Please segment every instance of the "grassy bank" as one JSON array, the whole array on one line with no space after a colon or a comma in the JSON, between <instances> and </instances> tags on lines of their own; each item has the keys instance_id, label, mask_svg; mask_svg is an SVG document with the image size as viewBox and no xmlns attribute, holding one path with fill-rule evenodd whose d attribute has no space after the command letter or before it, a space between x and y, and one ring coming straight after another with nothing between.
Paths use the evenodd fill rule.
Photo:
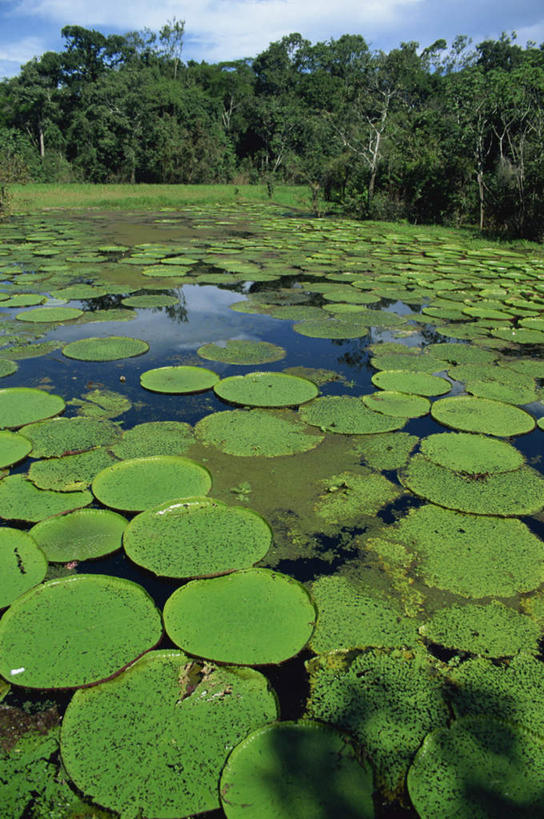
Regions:
<instances>
[{"instance_id":1,"label":"grassy bank","mask_svg":"<svg viewBox=\"0 0 544 819\"><path fill-rule=\"evenodd\" d=\"M55 208L72 209L82 208L132 210L155 210L166 207L179 208L189 204L207 204L242 202L272 202L288 207L308 209L310 204L308 189L303 186L276 186L271 200L268 195L266 185L157 185L140 184L136 185L96 184L19 184L10 186L12 212L37 212Z\"/></svg>"}]
</instances>

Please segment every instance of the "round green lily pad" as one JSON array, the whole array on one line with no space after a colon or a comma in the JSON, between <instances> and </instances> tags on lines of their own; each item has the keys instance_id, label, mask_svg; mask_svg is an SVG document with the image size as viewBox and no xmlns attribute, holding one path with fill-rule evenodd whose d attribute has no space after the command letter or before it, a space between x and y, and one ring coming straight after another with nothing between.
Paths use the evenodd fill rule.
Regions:
<instances>
[{"instance_id":1,"label":"round green lily pad","mask_svg":"<svg viewBox=\"0 0 544 819\"><path fill-rule=\"evenodd\" d=\"M363 396L363 401L367 407L378 412L395 417L413 418L420 417L427 414L430 410L430 403L427 398L419 395L412 395L405 393L385 390L381 390L374 393Z\"/></svg>"},{"instance_id":2,"label":"round green lily pad","mask_svg":"<svg viewBox=\"0 0 544 819\"><path fill-rule=\"evenodd\" d=\"M313 338L340 339L360 338L366 336L368 332L368 326L360 321L356 320L345 320L333 318L329 319L326 318L321 320L317 319L304 321L294 325L292 329L296 332L302 335Z\"/></svg>"},{"instance_id":3,"label":"round green lily pad","mask_svg":"<svg viewBox=\"0 0 544 819\"><path fill-rule=\"evenodd\" d=\"M28 477L34 485L41 489L69 492L84 489L90 486L95 476L102 470L117 460L103 447L98 447L85 452L54 458L49 458L33 462L30 466Z\"/></svg>"},{"instance_id":4,"label":"round green lily pad","mask_svg":"<svg viewBox=\"0 0 544 819\"><path fill-rule=\"evenodd\" d=\"M219 788L226 819L241 819L248 816L248 805L259 819L275 819L286 815L285 808L289 805L289 816L307 819L321 819L326 816L348 816L354 819L371 819L374 815L372 771L368 765L361 766L347 737L331 726L307 720L300 722L279 722L259 728L240 743L229 756L221 777Z\"/></svg>"},{"instance_id":5,"label":"round green lily pad","mask_svg":"<svg viewBox=\"0 0 544 819\"><path fill-rule=\"evenodd\" d=\"M179 303L179 298L175 296L171 296L167 294L142 294L123 298L121 303L126 306L140 308L155 308L175 305Z\"/></svg>"},{"instance_id":6,"label":"round green lily pad","mask_svg":"<svg viewBox=\"0 0 544 819\"><path fill-rule=\"evenodd\" d=\"M24 437L19 434L6 430L0 431L0 468L14 464L26 457L31 450L32 446L30 442Z\"/></svg>"},{"instance_id":7,"label":"round green lily pad","mask_svg":"<svg viewBox=\"0 0 544 819\"><path fill-rule=\"evenodd\" d=\"M29 423L54 416L63 411L65 407L65 403L62 397L38 389L21 387L0 389L0 428L17 428Z\"/></svg>"},{"instance_id":8,"label":"round green lily pad","mask_svg":"<svg viewBox=\"0 0 544 819\"><path fill-rule=\"evenodd\" d=\"M486 363L494 361L497 357L497 354L487 350L484 350L472 344L464 344L458 343L447 342L428 345L426 352L438 358L454 363Z\"/></svg>"},{"instance_id":9,"label":"round green lily pad","mask_svg":"<svg viewBox=\"0 0 544 819\"><path fill-rule=\"evenodd\" d=\"M0 358L0 378L2 378L10 375L17 371L18 366L15 362L8 359Z\"/></svg>"},{"instance_id":10,"label":"round green lily pad","mask_svg":"<svg viewBox=\"0 0 544 819\"><path fill-rule=\"evenodd\" d=\"M208 580L193 580L173 593L166 603L163 614L166 631L173 642L191 654L220 662L250 665L279 663L298 653L311 637L316 617L315 609L305 588L291 577L266 569L248 569Z\"/></svg>"},{"instance_id":11,"label":"round green lily pad","mask_svg":"<svg viewBox=\"0 0 544 819\"><path fill-rule=\"evenodd\" d=\"M215 393L222 398L233 403L259 407L271 407L294 406L310 401L318 395L318 388L314 383L306 379L282 373L272 372L253 372L245 375L232 376L221 380L214 387Z\"/></svg>"},{"instance_id":12,"label":"round green lily pad","mask_svg":"<svg viewBox=\"0 0 544 819\"><path fill-rule=\"evenodd\" d=\"M231 507L210 497L179 498L141 513L131 520L123 539L125 551L134 562L160 576L177 577L193 577L212 576L251 566L263 557L271 546L272 532L266 521L254 511L240 507Z\"/></svg>"},{"instance_id":13,"label":"round green lily pad","mask_svg":"<svg viewBox=\"0 0 544 819\"><path fill-rule=\"evenodd\" d=\"M32 446L32 455L36 458L48 458L81 452L100 446L104 446L112 444L120 438L121 432L118 426L109 420L81 417L63 418L42 421L24 426L18 433L29 440Z\"/></svg>"},{"instance_id":14,"label":"round green lily pad","mask_svg":"<svg viewBox=\"0 0 544 819\"><path fill-rule=\"evenodd\" d=\"M193 431L191 426L185 422L169 421L157 421L155 422L145 422L123 432L122 437L110 450L119 458L124 459L157 455L182 454L193 444Z\"/></svg>"},{"instance_id":15,"label":"round green lily pad","mask_svg":"<svg viewBox=\"0 0 544 819\"><path fill-rule=\"evenodd\" d=\"M98 337L81 339L67 344L62 349L62 353L69 358L85 361L113 361L141 355L149 350L149 345L144 341L134 338L122 336L110 336L108 337Z\"/></svg>"},{"instance_id":16,"label":"round green lily pad","mask_svg":"<svg viewBox=\"0 0 544 819\"><path fill-rule=\"evenodd\" d=\"M461 474L432 462L422 455L415 455L401 475L401 482L415 494L441 506L448 508L480 515L490 515L507 516L535 514L544 507L544 478L536 470L526 466L507 472L487 474Z\"/></svg>"},{"instance_id":17,"label":"round green lily pad","mask_svg":"<svg viewBox=\"0 0 544 819\"><path fill-rule=\"evenodd\" d=\"M92 800L124 816L177 817L193 815L219 808L219 776L230 750L253 730L277 718L277 703L266 678L255 670L216 666L191 660L180 651L151 651L114 680L76 692L63 717L61 737L62 758L71 779Z\"/></svg>"},{"instance_id":18,"label":"round green lily pad","mask_svg":"<svg viewBox=\"0 0 544 819\"><path fill-rule=\"evenodd\" d=\"M406 546L416 557L417 565L414 571L426 584L470 598L496 597L510 597L520 592L531 591L539 587L544 580L544 556L541 540L519 520L467 514L428 504L412 511L387 533L387 537Z\"/></svg>"},{"instance_id":19,"label":"round green lily pad","mask_svg":"<svg viewBox=\"0 0 544 819\"><path fill-rule=\"evenodd\" d=\"M212 445L229 454L246 457L261 456L271 457L288 455L313 449L321 443L324 437L302 422L294 415L277 414L263 410L254 409L249 411L243 410L223 411L206 416L195 425L195 434L205 445Z\"/></svg>"},{"instance_id":20,"label":"round green lily pad","mask_svg":"<svg viewBox=\"0 0 544 819\"><path fill-rule=\"evenodd\" d=\"M128 522L123 516L110 510L94 509L80 509L64 515L52 517L37 523L30 531L30 535L43 551L49 561L58 562L81 561L106 555L122 547L122 536Z\"/></svg>"},{"instance_id":21,"label":"round green lily pad","mask_svg":"<svg viewBox=\"0 0 544 819\"><path fill-rule=\"evenodd\" d=\"M443 378L426 373L397 370L385 370L374 374L372 377L373 384L381 389L426 396L442 395L448 392L451 388L450 382Z\"/></svg>"},{"instance_id":22,"label":"round green lily pad","mask_svg":"<svg viewBox=\"0 0 544 819\"><path fill-rule=\"evenodd\" d=\"M484 433L500 437L510 437L530 432L535 428L535 420L525 411L517 407L494 400L467 396L452 396L433 402L431 409L431 414L436 421L454 429L470 432Z\"/></svg>"},{"instance_id":23,"label":"round green lily pad","mask_svg":"<svg viewBox=\"0 0 544 819\"><path fill-rule=\"evenodd\" d=\"M28 322L36 322L40 323L45 322L61 322L76 319L83 315L83 311L77 308L65 307L44 307L30 310L16 315L17 320Z\"/></svg>"},{"instance_id":24,"label":"round green lily pad","mask_svg":"<svg viewBox=\"0 0 544 819\"><path fill-rule=\"evenodd\" d=\"M13 308L28 307L43 304L46 300L45 296L38 294L27 293L25 294L15 294L8 298L2 299L2 308L7 307Z\"/></svg>"},{"instance_id":25,"label":"round green lily pad","mask_svg":"<svg viewBox=\"0 0 544 819\"><path fill-rule=\"evenodd\" d=\"M143 372L140 377L140 382L143 387L151 391L163 393L173 393L178 394L204 391L214 386L219 380L219 376L214 372L203 367L193 366L166 366Z\"/></svg>"},{"instance_id":26,"label":"round green lily pad","mask_svg":"<svg viewBox=\"0 0 544 819\"><path fill-rule=\"evenodd\" d=\"M222 362L230 364L249 365L257 365L277 361L285 357L286 353L282 347L268 342L239 339L229 339L224 346L212 343L206 344L197 349L197 353L200 357L209 360Z\"/></svg>"},{"instance_id":27,"label":"round green lily pad","mask_svg":"<svg viewBox=\"0 0 544 819\"><path fill-rule=\"evenodd\" d=\"M541 632L540 627L527 616L512 609L497 601L493 601L487 605L467 604L448 607L440 610L434 614L432 618L418 630L428 640L448 648L496 658L512 656L525 649L536 651Z\"/></svg>"},{"instance_id":28,"label":"round green lily pad","mask_svg":"<svg viewBox=\"0 0 544 819\"><path fill-rule=\"evenodd\" d=\"M42 582L47 572L47 560L43 552L29 534L19 530L4 526L0 530L0 609L8 606L22 594L34 586Z\"/></svg>"},{"instance_id":29,"label":"round green lily pad","mask_svg":"<svg viewBox=\"0 0 544 819\"><path fill-rule=\"evenodd\" d=\"M26 592L13 603L0 622L0 673L10 682L33 688L58 688L83 686L108 678L156 644L162 635L160 616L151 598L140 585L127 580L103 575L75 575L67 578L49 581Z\"/></svg>"},{"instance_id":30,"label":"round green lily pad","mask_svg":"<svg viewBox=\"0 0 544 819\"><path fill-rule=\"evenodd\" d=\"M494 337L519 344L532 344L539 345L544 344L544 332L534 329L529 329L524 327L514 328L502 328L494 329L490 332Z\"/></svg>"},{"instance_id":31,"label":"round green lily pad","mask_svg":"<svg viewBox=\"0 0 544 819\"><path fill-rule=\"evenodd\" d=\"M8 475L0 481L0 516L8 520L18 520L36 522L53 515L63 514L69 511L87 506L93 501L92 495L87 491L77 491L71 492L42 490L38 488L22 474Z\"/></svg>"},{"instance_id":32,"label":"round green lily pad","mask_svg":"<svg viewBox=\"0 0 544 819\"><path fill-rule=\"evenodd\" d=\"M441 371L446 370L448 366L447 362L434 357L428 354L416 355L405 352L401 353L397 352L383 353L376 349L376 354L371 360L371 365L375 368L383 371L398 370L414 372L426 372L430 374Z\"/></svg>"},{"instance_id":33,"label":"round green lily pad","mask_svg":"<svg viewBox=\"0 0 544 819\"><path fill-rule=\"evenodd\" d=\"M432 462L454 471L471 475L485 475L515 470L524 464L524 458L520 451L508 442L478 434L448 432L431 435L423 439L420 446L421 452Z\"/></svg>"},{"instance_id":34,"label":"round green lily pad","mask_svg":"<svg viewBox=\"0 0 544 819\"><path fill-rule=\"evenodd\" d=\"M92 489L95 496L104 504L115 509L130 511L141 511L177 498L204 495L210 490L212 482L210 474L206 468L193 461L181 456L168 455L129 459L115 464L101 471L93 480Z\"/></svg>"},{"instance_id":35,"label":"round green lily pad","mask_svg":"<svg viewBox=\"0 0 544 819\"><path fill-rule=\"evenodd\" d=\"M410 797L421 819L447 819L454 816L460 819L484 819L502 816L537 816L544 812L544 795L542 787L544 772L544 741L520 727L498 720L481 717L466 717L453 721L449 729L439 729L430 733L417 753L408 774L407 783Z\"/></svg>"},{"instance_id":36,"label":"round green lily pad","mask_svg":"<svg viewBox=\"0 0 544 819\"><path fill-rule=\"evenodd\" d=\"M361 398L349 396L328 396L318 398L308 405L303 407L299 410L300 417L308 424L317 426L324 431L342 434L370 434L400 429L406 422L406 417L396 418L374 411L366 406Z\"/></svg>"}]
</instances>

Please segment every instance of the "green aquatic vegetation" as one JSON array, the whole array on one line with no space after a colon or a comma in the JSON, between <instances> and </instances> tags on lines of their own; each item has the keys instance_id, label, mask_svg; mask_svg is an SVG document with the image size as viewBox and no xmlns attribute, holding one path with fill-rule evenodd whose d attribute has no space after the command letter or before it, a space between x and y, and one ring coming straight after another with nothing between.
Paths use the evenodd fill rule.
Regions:
<instances>
[{"instance_id":1,"label":"green aquatic vegetation","mask_svg":"<svg viewBox=\"0 0 544 819\"><path fill-rule=\"evenodd\" d=\"M347 319L325 318L321 320L317 319L306 320L300 323L293 325L293 330L301 335L313 338L340 339L361 338L368 334L368 325L354 318L350 320Z\"/></svg>"},{"instance_id":2,"label":"green aquatic vegetation","mask_svg":"<svg viewBox=\"0 0 544 819\"><path fill-rule=\"evenodd\" d=\"M350 659L348 654L342 663L341 655L330 655L317 658L309 663L310 681L310 696L307 706L308 716L350 731L365 750L375 770L375 784L381 796L387 800L403 797L407 770L423 739L430 730L446 724L449 712L442 697L440 680L436 676L427 655L420 650L407 653L372 650Z\"/></svg>"},{"instance_id":3,"label":"green aquatic vegetation","mask_svg":"<svg viewBox=\"0 0 544 819\"><path fill-rule=\"evenodd\" d=\"M278 319L302 322L310 320L324 320L326 315L321 307L310 305L295 305L293 306L272 306L266 311L267 315Z\"/></svg>"},{"instance_id":4,"label":"green aquatic vegetation","mask_svg":"<svg viewBox=\"0 0 544 819\"><path fill-rule=\"evenodd\" d=\"M440 506L480 515L514 516L537 514L544 506L544 477L527 465L511 471L491 474L485 472L481 474L462 474L430 461L424 455L416 455L411 460L400 477L402 483L415 494Z\"/></svg>"},{"instance_id":5,"label":"green aquatic vegetation","mask_svg":"<svg viewBox=\"0 0 544 819\"><path fill-rule=\"evenodd\" d=\"M347 525L355 525L363 515L376 515L379 509L395 501L402 492L397 486L388 480L383 475L361 466L357 472L346 471L323 480L321 484L326 491L320 495L315 507L316 514L328 523Z\"/></svg>"},{"instance_id":6,"label":"green aquatic vegetation","mask_svg":"<svg viewBox=\"0 0 544 819\"><path fill-rule=\"evenodd\" d=\"M103 447L98 447L91 450L80 453L49 458L33 462L30 466L28 477L31 482L40 489L68 492L84 489L90 486L95 476L102 470L117 460Z\"/></svg>"},{"instance_id":7,"label":"green aquatic vegetation","mask_svg":"<svg viewBox=\"0 0 544 819\"><path fill-rule=\"evenodd\" d=\"M127 307L142 308L157 308L171 306L175 305L179 303L179 299L177 296L173 296L166 294L142 294L123 298L121 303Z\"/></svg>"},{"instance_id":8,"label":"green aquatic vegetation","mask_svg":"<svg viewBox=\"0 0 544 819\"><path fill-rule=\"evenodd\" d=\"M322 442L324 437L301 421L295 414L286 412L276 413L269 411L256 409L254 410L236 410L219 412L206 416L195 425L195 435L206 445L214 446L226 453L244 457L262 456L273 457L303 452L314 448Z\"/></svg>"},{"instance_id":9,"label":"green aquatic vegetation","mask_svg":"<svg viewBox=\"0 0 544 819\"><path fill-rule=\"evenodd\" d=\"M84 361L113 361L142 355L149 350L149 345L142 340L124 336L107 336L82 339L68 343L62 348L62 352L66 357Z\"/></svg>"},{"instance_id":10,"label":"green aquatic vegetation","mask_svg":"<svg viewBox=\"0 0 544 819\"><path fill-rule=\"evenodd\" d=\"M434 434L424 438L421 442L420 448L425 457L434 463L460 473L479 476L511 471L516 470L524 464L524 458L520 451L507 442L485 436L480 434L447 432Z\"/></svg>"},{"instance_id":11,"label":"green aquatic vegetation","mask_svg":"<svg viewBox=\"0 0 544 819\"><path fill-rule=\"evenodd\" d=\"M486 605L470 604L456 605L441 609L434 614L419 630L421 635L430 641L451 649L489 657L503 657L512 656L525 649L536 652L541 633L540 627L526 615L521 614L498 601L492 601Z\"/></svg>"},{"instance_id":12,"label":"green aquatic vegetation","mask_svg":"<svg viewBox=\"0 0 544 819\"><path fill-rule=\"evenodd\" d=\"M153 392L179 394L198 392L210 389L218 382L220 377L214 372L201 366L166 366L145 371L140 376L140 382L141 386Z\"/></svg>"},{"instance_id":13,"label":"green aquatic vegetation","mask_svg":"<svg viewBox=\"0 0 544 819\"><path fill-rule=\"evenodd\" d=\"M520 358L510 359L503 358L499 363L502 368L506 368L515 372L535 378L544 379L544 360L538 359L524 359Z\"/></svg>"},{"instance_id":14,"label":"green aquatic vegetation","mask_svg":"<svg viewBox=\"0 0 544 819\"><path fill-rule=\"evenodd\" d=\"M132 402L125 396L112 390L95 388L95 389L83 394L81 399L76 398L72 399L68 402L71 406L75 406L77 415L88 418L103 419L110 419L126 412L132 407Z\"/></svg>"},{"instance_id":15,"label":"green aquatic vegetation","mask_svg":"<svg viewBox=\"0 0 544 819\"><path fill-rule=\"evenodd\" d=\"M349 386L353 386L353 382L349 382L346 378L336 371L327 369L300 366L285 368L284 372L289 375L297 376L311 381L319 387L327 383L336 382L341 382Z\"/></svg>"},{"instance_id":16,"label":"green aquatic vegetation","mask_svg":"<svg viewBox=\"0 0 544 819\"><path fill-rule=\"evenodd\" d=\"M160 616L151 598L140 585L127 580L103 575L84 574L46 582L21 595L11 606L0 621L0 672L10 682L33 688L61 688L87 685L110 677L157 643L162 633Z\"/></svg>"},{"instance_id":17,"label":"green aquatic vegetation","mask_svg":"<svg viewBox=\"0 0 544 819\"><path fill-rule=\"evenodd\" d=\"M34 586L42 582L47 572L47 559L43 552L31 537L24 531L4 526L0 528L0 609L10 605L19 596Z\"/></svg>"},{"instance_id":18,"label":"green aquatic vegetation","mask_svg":"<svg viewBox=\"0 0 544 819\"><path fill-rule=\"evenodd\" d=\"M45 732L42 728L26 731L11 748L0 747L0 781L2 785L2 811L6 817L21 817L27 815L38 815L28 813L46 779L53 776L57 768L49 761L58 748L57 731Z\"/></svg>"},{"instance_id":19,"label":"green aquatic vegetation","mask_svg":"<svg viewBox=\"0 0 544 819\"><path fill-rule=\"evenodd\" d=\"M450 391L451 386L450 382L443 378L428 373L420 372L414 372L399 370L385 370L374 374L372 377L372 383L381 389L394 391L403 393L427 396L433 396L442 395Z\"/></svg>"},{"instance_id":20,"label":"green aquatic vegetation","mask_svg":"<svg viewBox=\"0 0 544 819\"><path fill-rule=\"evenodd\" d=\"M8 298L2 299L1 308L8 307L15 308L35 306L37 305L44 304L46 300L45 296L39 294L23 293L21 294L15 294Z\"/></svg>"},{"instance_id":21,"label":"green aquatic vegetation","mask_svg":"<svg viewBox=\"0 0 544 819\"><path fill-rule=\"evenodd\" d=\"M137 314L135 310L120 308L110 308L90 311L86 311L81 319L76 323L111 322L134 320L136 318Z\"/></svg>"},{"instance_id":22,"label":"green aquatic vegetation","mask_svg":"<svg viewBox=\"0 0 544 819\"><path fill-rule=\"evenodd\" d=\"M63 720L61 738L62 759L70 777L81 791L100 804L123 815L157 816L187 816L219 808L218 780L229 751L253 730L277 718L277 704L266 678L256 670L217 666L192 660L179 651L151 651L114 680L75 693Z\"/></svg>"},{"instance_id":23,"label":"green aquatic vegetation","mask_svg":"<svg viewBox=\"0 0 544 819\"><path fill-rule=\"evenodd\" d=\"M157 575L180 578L210 576L250 567L266 555L272 541L272 532L267 522L253 510L240 507L232 507L211 498L195 497L171 501L141 513L132 519L124 535L123 541L125 550L130 559Z\"/></svg>"},{"instance_id":24,"label":"green aquatic vegetation","mask_svg":"<svg viewBox=\"0 0 544 819\"><path fill-rule=\"evenodd\" d=\"M366 406L362 398L349 396L327 396L318 398L299 410L299 415L304 422L317 427L324 431L342 434L369 434L392 431L401 428L406 422L406 418L395 418L374 411Z\"/></svg>"},{"instance_id":25,"label":"green aquatic vegetation","mask_svg":"<svg viewBox=\"0 0 544 819\"><path fill-rule=\"evenodd\" d=\"M53 323L69 321L83 316L83 311L77 308L63 307L43 307L16 314L16 319L27 322L48 323Z\"/></svg>"},{"instance_id":26,"label":"green aquatic vegetation","mask_svg":"<svg viewBox=\"0 0 544 819\"><path fill-rule=\"evenodd\" d=\"M22 360L30 358L38 357L49 354L53 352L61 347L62 342L58 341L46 341L46 342L23 344L19 344L12 346L4 351L14 360Z\"/></svg>"},{"instance_id":27,"label":"green aquatic vegetation","mask_svg":"<svg viewBox=\"0 0 544 819\"><path fill-rule=\"evenodd\" d=\"M210 490L212 483L211 475L205 467L185 457L174 455L161 455L128 459L107 467L97 474L92 483L92 490L95 497L107 506L124 511L142 511L177 498L204 495Z\"/></svg>"},{"instance_id":28,"label":"green aquatic vegetation","mask_svg":"<svg viewBox=\"0 0 544 819\"><path fill-rule=\"evenodd\" d=\"M172 421L157 421L139 424L132 428L124 431L120 440L111 447L111 451L120 459L127 459L158 455L180 455L185 453L194 441L192 426L184 422Z\"/></svg>"},{"instance_id":29,"label":"green aquatic vegetation","mask_svg":"<svg viewBox=\"0 0 544 819\"><path fill-rule=\"evenodd\" d=\"M377 347L372 358L370 363L375 369L382 370L400 370L414 372L433 373L440 372L448 368L447 362L428 354L416 355L412 353L404 352L383 352ZM402 348L407 351L410 348Z\"/></svg>"},{"instance_id":30,"label":"green aquatic vegetation","mask_svg":"<svg viewBox=\"0 0 544 819\"><path fill-rule=\"evenodd\" d=\"M96 509L80 509L61 516L52 517L38 523L31 528L29 534L41 549L49 561L60 562L81 561L101 557L122 548L122 536L128 522L123 516L110 510Z\"/></svg>"},{"instance_id":31,"label":"green aquatic vegetation","mask_svg":"<svg viewBox=\"0 0 544 819\"><path fill-rule=\"evenodd\" d=\"M467 380L466 387L467 392L478 397L486 398L512 404L519 405L528 404L537 400L538 398L535 387L528 388L523 384L514 385L505 383L498 380Z\"/></svg>"},{"instance_id":32,"label":"green aquatic vegetation","mask_svg":"<svg viewBox=\"0 0 544 819\"><path fill-rule=\"evenodd\" d=\"M0 389L0 429L9 428L17 428L36 421L49 418L62 412L66 406L62 397L40 389L20 387L9 388Z\"/></svg>"},{"instance_id":33,"label":"green aquatic vegetation","mask_svg":"<svg viewBox=\"0 0 544 819\"><path fill-rule=\"evenodd\" d=\"M81 417L65 418L61 417L25 425L18 432L31 443L33 458L51 458L88 450L100 446L107 446L113 444L120 438L121 432L117 424L107 420Z\"/></svg>"},{"instance_id":34,"label":"green aquatic vegetation","mask_svg":"<svg viewBox=\"0 0 544 819\"><path fill-rule=\"evenodd\" d=\"M535 419L522 409L505 403L489 399L469 396L452 396L433 402L431 409L431 414L435 420L448 427L467 432L483 433L499 437L511 437L527 433L533 430L535 426Z\"/></svg>"},{"instance_id":35,"label":"green aquatic vegetation","mask_svg":"<svg viewBox=\"0 0 544 819\"><path fill-rule=\"evenodd\" d=\"M279 663L297 654L311 638L316 618L315 609L306 589L292 577L265 569L247 569L211 579L191 581L174 592L165 603L163 616L166 632L174 643L193 655L220 662L253 665Z\"/></svg>"},{"instance_id":36,"label":"green aquatic vegetation","mask_svg":"<svg viewBox=\"0 0 544 819\"><path fill-rule=\"evenodd\" d=\"M415 556L416 564L415 573L425 584L469 598L510 597L521 592L532 591L540 586L544 579L544 557L541 540L523 523L516 519L471 515L428 504L411 510L406 517L394 526L383 531L385 539L403 545Z\"/></svg>"},{"instance_id":37,"label":"green aquatic vegetation","mask_svg":"<svg viewBox=\"0 0 544 819\"><path fill-rule=\"evenodd\" d=\"M469 344L460 344L448 342L442 343L432 343L426 347L426 352L431 355L455 364L470 363L489 363L494 361L498 356L494 353Z\"/></svg>"},{"instance_id":38,"label":"green aquatic vegetation","mask_svg":"<svg viewBox=\"0 0 544 819\"><path fill-rule=\"evenodd\" d=\"M24 437L19 434L6 430L0 431L0 468L12 465L20 461L28 455L32 447L31 443Z\"/></svg>"},{"instance_id":39,"label":"green aquatic vegetation","mask_svg":"<svg viewBox=\"0 0 544 819\"><path fill-rule=\"evenodd\" d=\"M208 360L217 361L229 364L250 365L257 365L277 361L285 357L286 353L285 349L277 345L262 341L254 341L243 339L230 339L223 345L212 343L206 344L198 348L197 353L200 357Z\"/></svg>"},{"instance_id":40,"label":"green aquatic vegetation","mask_svg":"<svg viewBox=\"0 0 544 819\"><path fill-rule=\"evenodd\" d=\"M405 466L411 453L419 441L418 437L405 432L390 432L366 436L354 443L354 451L361 455L367 465L376 470L395 470Z\"/></svg>"},{"instance_id":41,"label":"green aquatic vegetation","mask_svg":"<svg viewBox=\"0 0 544 819\"><path fill-rule=\"evenodd\" d=\"M248 804L254 813L263 819L274 819L285 814L285 805L289 806L289 815L309 819L319 819L324 816L348 816L360 819L372 819L374 815L372 771L366 762L361 766L348 737L329 726L308 720L297 722L278 722L259 728L239 743L229 756L221 777L219 789L226 819L237 819L248 816Z\"/></svg>"},{"instance_id":42,"label":"green aquatic vegetation","mask_svg":"<svg viewBox=\"0 0 544 819\"><path fill-rule=\"evenodd\" d=\"M405 393L386 390L382 390L363 396L363 401L367 407L378 412L395 417L413 418L420 417L427 414L430 410L430 403L427 398L417 395L412 395Z\"/></svg>"},{"instance_id":43,"label":"green aquatic vegetation","mask_svg":"<svg viewBox=\"0 0 544 819\"><path fill-rule=\"evenodd\" d=\"M318 395L317 386L309 380L295 376L274 372L252 372L247 374L228 377L223 379L214 385L214 392L221 398L232 403L258 407L272 407L295 406L310 401Z\"/></svg>"},{"instance_id":44,"label":"green aquatic vegetation","mask_svg":"<svg viewBox=\"0 0 544 819\"><path fill-rule=\"evenodd\" d=\"M523 729L498 720L470 716L453 722L449 728L436 729L426 737L408 773L407 783L410 796L416 810L421 819L448 819L453 816L463 819L484 819L491 816L508 815L536 816L544 810L544 793L542 787L542 778L544 774L544 742Z\"/></svg>"},{"instance_id":45,"label":"green aquatic vegetation","mask_svg":"<svg viewBox=\"0 0 544 819\"><path fill-rule=\"evenodd\" d=\"M318 610L318 617L314 633L310 642L310 648L317 653L373 647L382 648L391 648L416 645L417 639L417 621L406 617L400 606L393 598L381 595L364 583L341 575L320 577L312 586L312 594Z\"/></svg>"},{"instance_id":46,"label":"green aquatic vegetation","mask_svg":"<svg viewBox=\"0 0 544 819\"><path fill-rule=\"evenodd\" d=\"M544 343L544 332L537 330L521 327L517 328L500 328L492 330L491 333L494 337L506 341L510 341L519 344L534 344L536 345Z\"/></svg>"},{"instance_id":47,"label":"green aquatic vegetation","mask_svg":"<svg viewBox=\"0 0 544 819\"><path fill-rule=\"evenodd\" d=\"M63 492L38 489L32 482L26 479L24 475L16 474L3 478L0 482L0 516L8 520L16 520L36 522L50 516L65 513L89 505L93 499L89 491Z\"/></svg>"},{"instance_id":48,"label":"green aquatic vegetation","mask_svg":"<svg viewBox=\"0 0 544 819\"><path fill-rule=\"evenodd\" d=\"M0 358L0 378L2 378L10 375L17 371L18 365L13 361L6 359Z\"/></svg>"}]
</instances>

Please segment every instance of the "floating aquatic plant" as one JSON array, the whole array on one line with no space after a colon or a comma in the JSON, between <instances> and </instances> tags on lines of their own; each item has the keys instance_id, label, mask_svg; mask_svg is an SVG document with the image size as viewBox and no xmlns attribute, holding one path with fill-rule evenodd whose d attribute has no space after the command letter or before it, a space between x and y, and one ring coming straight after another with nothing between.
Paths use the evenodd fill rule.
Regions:
<instances>
[{"instance_id":1,"label":"floating aquatic plant","mask_svg":"<svg viewBox=\"0 0 544 819\"><path fill-rule=\"evenodd\" d=\"M44 553L49 561L58 562L80 561L102 557L122 547L122 536L128 522L123 516L110 510L100 509L81 509L63 515L50 517L34 525L30 531L30 535Z\"/></svg>"},{"instance_id":2,"label":"floating aquatic plant","mask_svg":"<svg viewBox=\"0 0 544 819\"><path fill-rule=\"evenodd\" d=\"M204 391L213 387L219 380L219 376L214 372L203 367L191 366L166 366L143 372L140 377L140 382L143 387L153 392L178 394Z\"/></svg>"},{"instance_id":3,"label":"floating aquatic plant","mask_svg":"<svg viewBox=\"0 0 544 819\"><path fill-rule=\"evenodd\" d=\"M224 379L215 384L214 391L220 397L232 403L258 407L271 407L294 406L310 401L318 395L318 389L314 383L306 379L284 373L268 372L253 372L245 375L232 376Z\"/></svg>"},{"instance_id":4,"label":"floating aquatic plant","mask_svg":"<svg viewBox=\"0 0 544 819\"><path fill-rule=\"evenodd\" d=\"M9 605L21 594L39 583L44 579L47 569L47 560L43 552L32 538L25 532L4 526L0 530L0 609Z\"/></svg>"},{"instance_id":5,"label":"floating aquatic plant","mask_svg":"<svg viewBox=\"0 0 544 819\"><path fill-rule=\"evenodd\" d=\"M68 343L62 349L63 354L67 357L83 361L113 361L141 355L148 351L149 346L145 341L124 336L111 336L107 337L98 337L82 339Z\"/></svg>"}]
</instances>

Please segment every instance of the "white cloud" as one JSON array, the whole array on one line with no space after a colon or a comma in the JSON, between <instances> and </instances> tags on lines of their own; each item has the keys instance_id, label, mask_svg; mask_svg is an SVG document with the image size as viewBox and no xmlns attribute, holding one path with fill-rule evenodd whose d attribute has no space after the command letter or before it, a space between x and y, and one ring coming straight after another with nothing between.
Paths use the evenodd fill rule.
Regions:
<instances>
[{"instance_id":1,"label":"white cloud","mask_svg":"<svg viewBox=\"0 0 544 819\"><path fill-rule=\"evenodd\" d=\"M177 0L156 0L152 5L146 0L96 0L92 4L86 0L19 0L18 12L42 18L60 25L75 24L90 27L114 28L122 31L137 30L147 27L157 31L168 19L175 17L185 19L187 40L197 45L201 57L210 61L230 59L255 55L267 47L269 43L296 30L309 40L325 39L347 32L359 32L369 40L379 32L399 24L404 13L423 0L337 0L336 4L327 0L315 0L311 4L306 0L187 0L182 4Z\"/></svg>"},{"instance_id":2,"label":"white cloud","mask_svg":"<svg viewBox=\"0 0 544 819\"><path fill-rule=\"evenodd\" d=\"M544 19L535 25L520 28L517 32L517 43L524 47L527 41L533 41L540 45L544 40Z\"/></svg>"},{"instance_id":3,"label":"white cloud","mask_svg":"<svg viewBox=\"0 0 544 819\"><path fill-rule=\"evenodd\" d=\"M28 61L33 57L42 54L45 49L44 43L42 39L37 37L28 36L16 41L12 41L0 43L0 61L8 63L12 62L19 65Z\"/></svg>"}]
</instances>

